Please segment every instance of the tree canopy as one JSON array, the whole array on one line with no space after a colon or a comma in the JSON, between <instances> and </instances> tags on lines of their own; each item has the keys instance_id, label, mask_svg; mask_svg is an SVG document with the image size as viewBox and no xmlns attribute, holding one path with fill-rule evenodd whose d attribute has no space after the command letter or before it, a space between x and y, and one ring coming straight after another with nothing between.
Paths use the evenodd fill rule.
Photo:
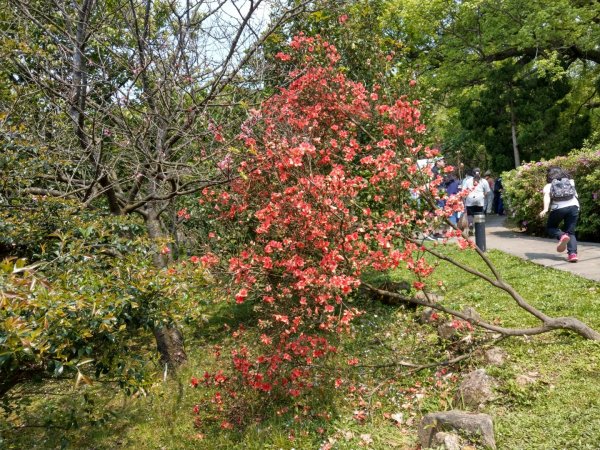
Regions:
<instances>
[{"instance_id":1,"label":"tree canopy","mask_svg":"<svg viewBox=\"0 0 600 450\"><path fill-rule=\"evenodd\" d=\"M447 148L465 153L468 159L474 159L498 169L509 169L524 160L555 156L581 146L583 139L588 138L598 122L598 85L600 78L598 67L599 54L597 44L600 37L600 12L596 1L573 2L564 0L554 2L510 0L503 1L469 0L461 2L431 1L424 2L392 1L387 3L386 27L408 47L406 64L418 72L420 82L427 87L430 100L436 102L435 131L441 134ZM485 149L485 156L479 155L481 149Z\"/></svg>"}]
</instances>

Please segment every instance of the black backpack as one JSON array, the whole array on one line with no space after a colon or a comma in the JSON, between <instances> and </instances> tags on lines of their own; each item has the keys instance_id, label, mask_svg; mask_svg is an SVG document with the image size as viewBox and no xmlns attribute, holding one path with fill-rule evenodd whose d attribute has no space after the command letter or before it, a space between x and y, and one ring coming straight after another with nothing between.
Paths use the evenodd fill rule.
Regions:
<instances>
[{"instance_id":1,"label":"black backpack","mask_svg":"<svg viewBox=\"0 0 600 450\"><path fill-rule=\"evenodd\" d=\"M564 201L572 199L576 194L575 189L568 178L561 178L559 179L553 179L551 183L550 190L550 198L554 201Z\"/></svg>"}]
</instances>

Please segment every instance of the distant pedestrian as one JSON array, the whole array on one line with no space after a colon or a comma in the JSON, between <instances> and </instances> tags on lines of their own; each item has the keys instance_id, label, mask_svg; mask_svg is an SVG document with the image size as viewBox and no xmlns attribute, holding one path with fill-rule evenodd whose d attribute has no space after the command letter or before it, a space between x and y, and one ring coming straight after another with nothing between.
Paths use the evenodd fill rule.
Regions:
<instances>
[{"instance_id":1,"label":"distant pedestrian","mask_svg":"<svg viewBox=\"0 0 600 450\"><path fill-rule=\"evenodd\" d=\"M445 160L443 156L439 156L434 158L422 159L417 160L417 169L427 174L429 169L431 172L432 178L442 177L442 189L444 186L444 176ZM422 205L418 190L414 189L411 192L411 197L415 202L418 208L427 207L427 204ZM442 233L437 231L432 234L424 234L422 239L434 241L437 239L442 237ZM445 204L445 200L441 199L436 202L438 208L444 208Z\"/></svg>"},{"instance_id":2,"label":"distant pedestrian","mask_svg":"<svg viewBox=\"0 0 600 450\"><path fill-rule=\"evenodd\" d=\"M493 210L494 212L501 216L505 215L504 214L503 191L503 187L502 178L499 176L495 181L493 191L494 189Z\"/></svg>"},{"instance_id":3,"label":"distant pedestrian","mask_svg":"<svg viewBox=\"0 0 600 450\"><path fill-rule=\"evenodd\" d=\"M445 159L442 155L433 159L434 163L432 167L432 172L434 175L438 175L443 176L445 165Z\"/></svg>"},{"instance_id":4,"label":"distant pedestrian","mask_svg":"<svg viewBox=\"0 0 600 450\"><path fill-rule=\"evenodd\" d=\"M564 170L559 167L550 167L547 172L547 183L543 189L544 198L543 201L543 209L539 214L542 218L550 211L548 216L546 229L548 234L559 241L557 248L557 252L564 252L566 248L568 256L567 260L574 263L578 261L577 250L577 243L575 235L575 230L579 215L579 204L575 187L575 182ZM564 231L559 228L562 221Z\"/></svg>"},{"instance_id":5,"label":"distant pedestrian","mask_svg":"<svg viewBox=\"0 0 600 450\"><path fill-rule=\"evenodd\" d=\"M456 178L455 171L450 172L445 174L443 184L445 192L449 196L453 196L458 194L460 186L459 185L459 180ZM453 225L457 225L458 220L459 216L458 212L454 212L448 219Z\"/></svg>"},{"instance_id":6,"label":"distant pedestrian","mask_svg":"<svg viewBox=\"0 0 600 450\"><path fill-rule=\"evenodd\" d=\"M479 168L474 168L471 174L466 177L462 185L462 189L469 191L469 193L465 200L465 203L469 227L472 226L474 214L484 212L485 198L490 189L486 179L481 177L481 172Z\"/></svg>"},{"instance_id":7,"label":"distant pedestrian","mask_svg":"<svg viewBox=\"0 0 600 450\"><path fill-rule=\"evenodd\" d=\"M493 212L494 196L494 187L495 181L491 174L490 169L484 173L485 178L488 183L490 189L485 198L485 207L484 209L486 214L490 214Z\"/></svg>"}]
</instances>

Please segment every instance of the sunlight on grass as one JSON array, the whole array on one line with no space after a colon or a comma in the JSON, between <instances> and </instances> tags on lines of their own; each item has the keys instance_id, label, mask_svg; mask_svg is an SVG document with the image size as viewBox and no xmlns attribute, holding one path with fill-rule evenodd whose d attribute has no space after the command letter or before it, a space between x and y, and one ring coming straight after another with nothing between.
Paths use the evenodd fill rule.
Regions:
<instances>
[{"instance_id":1,"label":"sunlight on grass","mask_svg":"<svg viewBox=\"0 0 600 450\"><path fill-rule=\"evenodd\" d=\"M0 428L5 448L184 449L314 449L328 443L335 449L388 448L410 449L416 447L416 428L422 415L428 412L454 408L453 395L461 373L486 365L478 354L445 372L434 368L416 372L397 364L402 361L420 364L444 360L456 352L469 350L466 345L439 341L435 326L418 324L415 319L419 312L363 298L354 302L367 312L355 322L352 336L341 337L339 354L318 369L338 374L343 381L339 387L321 386L287 405L272 401L259 403L246 413L254 418L244 430L223 430L215 423L194 427L193 407L208 392L190 387L189 379L215 369L219 364L212 349L218 344L226 356L232 343L230 329L236 329L242 322L252 334L251 307L219 303L209 321L189 330L194 339L187 343L192 362L173 380L157 383L147 397L127 398L113 386L97 384L74 391L72 381L28 385L20 394L45 392L49 395L31 395L28 403L12 414L21 414L26 423L53 426L15 429L7 422ZM506 339L499 344L509 355L505 365L486 368L498 382L497 397L482 410L494 418L498 449L551 449L562 448L595 449L600 441L600 344L584 340L571 333L558 331L535 337ZM600 330L600 284L529 263L497 251L490 251L489 256L502 274L526 300L550 316L574 316ZM507 294L443 261L432 276L432 287L445 298L443 303L456 309L471 305L487 320L507 326L536 326L536 320L519 310ZM465 263L482 267L474 254L447 248L445 252ZM516 382L517 376L532 373L533 382L524 386ZM489 334L478 330L472 335L476 342L483 342ZM396 280L410 280L406 272L398 271L389 276ZM347 366L348 356L358 356L360 363L356 366ZM443 288L437 287L436 280L444 280Z\"/></svg>"}]
</instances>

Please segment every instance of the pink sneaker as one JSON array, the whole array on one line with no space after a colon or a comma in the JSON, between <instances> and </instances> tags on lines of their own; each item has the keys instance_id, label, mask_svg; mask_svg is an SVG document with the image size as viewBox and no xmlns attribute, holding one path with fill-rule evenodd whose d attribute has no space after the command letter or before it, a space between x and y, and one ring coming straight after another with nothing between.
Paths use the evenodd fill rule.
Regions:
<instances>
[{"instance_id":1,"label":"pink sneaker","mask_svg":"<svg viewBox=\"0 0 600 450\"><path fill-rule=\"evenodd\" d=\"M567 245L570 240L570 236L567 234L563 234L559 241L559 243L557 247L557 252L564 252L566 249Z\"/></svg>"},{"instance_id":2,"label":"pink sneaker","mask_svg":"<svg viewBox=\"0 0 600 450\"><path fill-rule=\"evenodd\" d=\"M578 261L578 257L577 254L573 253L571 254L569 254L567 259L569 263L570 262L575 263Z\"/></svg>"}]
</instances>

